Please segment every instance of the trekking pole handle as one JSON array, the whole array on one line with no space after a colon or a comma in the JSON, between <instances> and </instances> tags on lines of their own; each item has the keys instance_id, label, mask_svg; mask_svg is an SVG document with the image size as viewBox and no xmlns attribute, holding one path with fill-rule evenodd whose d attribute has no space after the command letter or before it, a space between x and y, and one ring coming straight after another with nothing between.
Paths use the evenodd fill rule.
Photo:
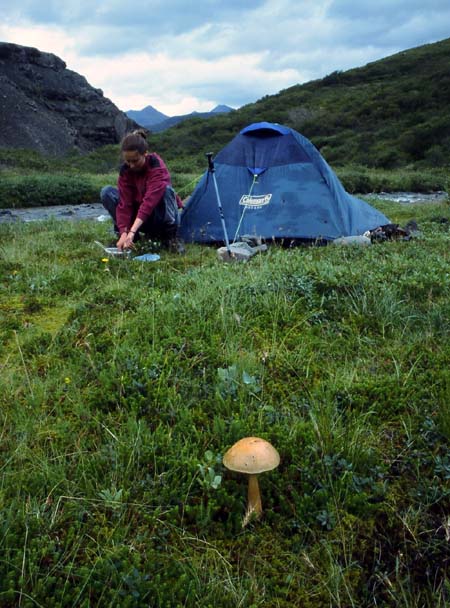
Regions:
<instances>
[{"instance_id":1,"label":"trekking pole handle","mask_svg":"<svg viewBox=\"0 0 450 608\"><path fill-rule=\"evenodd\" d=\"M211 173L212 173L215 171L213 159L212 160L213 153L211 152L209 152L205 154L207 158L208 162L208 168Z\"/></svg>"}]
</instances>

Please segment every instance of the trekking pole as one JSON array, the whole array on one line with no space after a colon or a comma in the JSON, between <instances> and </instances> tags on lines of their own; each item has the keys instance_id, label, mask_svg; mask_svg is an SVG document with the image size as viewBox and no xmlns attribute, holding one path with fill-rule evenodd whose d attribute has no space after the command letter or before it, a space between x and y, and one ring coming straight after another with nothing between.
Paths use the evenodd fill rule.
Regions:
<instances>
[{"instance_id":1,"label":"trekking pole","mask_svg":"<svg viewBox=\"0 0 450 608\"><path fill-rule=\"evenodd\" d=\"M228 235L226 227L225 220L221 203L215 172L214 162L212 158L213 153L209 152L206 155L208 162L208 171L212 176L216 194L217 203L224 235L225 242L227 251L230 257L232 256Z\"/></svg>"}]
</instances>

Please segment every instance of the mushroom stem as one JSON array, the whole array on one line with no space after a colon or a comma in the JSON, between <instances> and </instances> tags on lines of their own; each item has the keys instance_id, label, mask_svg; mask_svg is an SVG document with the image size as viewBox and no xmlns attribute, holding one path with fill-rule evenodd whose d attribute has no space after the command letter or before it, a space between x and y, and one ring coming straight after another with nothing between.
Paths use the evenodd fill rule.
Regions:
<instances>
[{"instance_id":1,"label":"mushroom stem","mask_svg":"<svg viewBox=\"0 0 450 608\"><path fill-rule=\"evenodd\" d=\"M261 516L262 510L262 505L257 474L249 474L248 497L248 504L246 513L243 522L243 527L247 524L252 516L257 517Z\"/></svg>"}]
</instances>

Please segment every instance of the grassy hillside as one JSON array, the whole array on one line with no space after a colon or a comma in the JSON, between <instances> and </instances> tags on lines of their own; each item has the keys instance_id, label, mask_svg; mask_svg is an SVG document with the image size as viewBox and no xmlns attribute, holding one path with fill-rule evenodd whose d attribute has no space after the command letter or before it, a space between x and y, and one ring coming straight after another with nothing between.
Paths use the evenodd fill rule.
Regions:
<instances>
[{"instance_id":1,"label":"grassy hillside","mask_svg":"<svg viewBox=\"0 0 450 608\"><path fill-rule=\"evenodd\" d=\"M109 239L108 226L91 222L0 225L2 252L0 263L0 606L7 608L153 607L158 608L351 608L443 608L449 605L450 461L450 341L449 206L404 206L385 203L379 208L401 224L415 217L423 236L408 242L387 242L364 248L332 247L286 250L275 248L239 267L218 263L214 249L190 245L184 259L166 254L155 264L103 258L92 241ZM246 479L223 468L222 455L235 441L251 434L270 440L282 456L279 468L260 477L264 513L262 519L241 527L246 501Z\"/></svg>"},{"instance_id":2,"label":"grassy hillside","mask_svg":"<svg viewBox=\"0 0 450 608\"><path fill-rule=\"evenodd\" d=\"M226 116L219 116L206 122L196 119L192 119L160 135L153 135L154 146L169 158L199 155L210 150L217 152L243 127L250 123L264 120L284 124L297 130L311 139L332 165L356 164L385 168L408 166L423 167L448 166L450 154L450 38L444 41L408 50L360 68L331 74L323 79L292 87L248 105Z\"/></svg>"}]
</instances>

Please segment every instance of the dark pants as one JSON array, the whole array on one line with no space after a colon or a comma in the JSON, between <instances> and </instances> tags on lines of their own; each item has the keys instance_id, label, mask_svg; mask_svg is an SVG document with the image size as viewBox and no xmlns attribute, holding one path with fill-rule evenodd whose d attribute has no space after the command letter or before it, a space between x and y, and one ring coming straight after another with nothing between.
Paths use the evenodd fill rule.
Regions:
<instances>
[{"instance_id":1,"label":"dark pants","mask_svg":"<svg viewBox=\"0 0 450 608\"><path fill-rule=\"evenodd\" d=\"M150 216L143 224L138 231L143 232L148 238L162 240L170 240L176 237L179 224L179 215L175 192L171 186L167 186L163 197ZM116 222L116 209L119 202L119 194L118 189L112 186L106 186L101 189L100 197L102 205L108 212L112 218L114 223L114 229L119 235L119 231Z\"/></svg>"}]
</instances>

